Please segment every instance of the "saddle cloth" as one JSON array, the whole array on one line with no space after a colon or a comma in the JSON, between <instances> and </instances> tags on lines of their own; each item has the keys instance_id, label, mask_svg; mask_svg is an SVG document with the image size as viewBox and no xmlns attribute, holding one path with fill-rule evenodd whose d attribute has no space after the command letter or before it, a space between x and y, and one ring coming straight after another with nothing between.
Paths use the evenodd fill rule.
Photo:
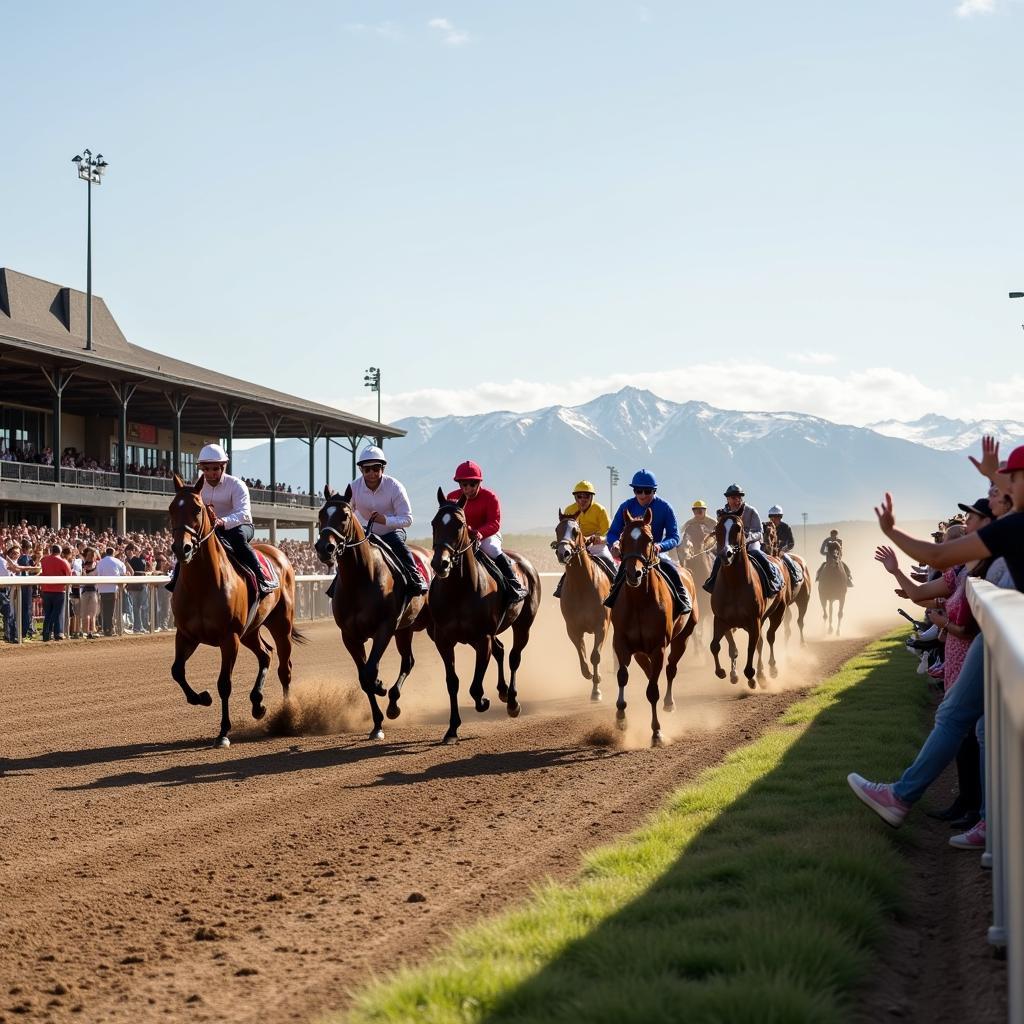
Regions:
<instances>
[{"instance_id":1,"label":"saddle cloth","mask_svg":"<svg viewBox=\"0 0 1024 1024\"><path fill-rule=\"evenodd\" d=\"M794 591L798 590L801 586L803 581L803 573L798 563L794 560L790 558L788 554L783 554L782 559L788 568L791 579L792 586Z\"/></svg>"},{"instance_id":2,"label":"saddle cloth","mask_svg":"<svg viewBox=\"0 0 1024 1024\"><path fill-rule=\"evenodd\" d=\"M676 582L660 562L655 569L668 586L673 598L673 615L677 618L692 611L692 603L688 593L682 585L677 588ZM625 581L625 575L620 568L619 572L613 583L612 591L604 602L605 607L612 608Z\"/></svg>"},{"instance_id":3,"label":"saddle cloth","mask_svg":"<svg viewBox=\"0 0 1024 1024\"><path fill-rule=\"evenodd\" d=\"M255 595L258 589L258 582L254 574L249 567L241 563L231 545L223 537L218 534L221 545L228 554L232 565L246 583L251 600ZM270 589L276 589L280 587L280 578L276 567L261 550L253 549L262 572L263 581Z\"/></svg>"},{"instance_id":4,"label":"saddle cloth","mask_svg":"<svg viewBox=\"0 0 1024 1024\"><path fill-rule=\"evenodd\" d=\"M381 553L386 563L396 577L397 581L403 584L406 580L406 573L405 569L389 546L375 534L370 533L370 541ZM431 579L429 566L418 552L410 548L410 553L424 580L429 586Z\"/></svg>"}]
</instances>

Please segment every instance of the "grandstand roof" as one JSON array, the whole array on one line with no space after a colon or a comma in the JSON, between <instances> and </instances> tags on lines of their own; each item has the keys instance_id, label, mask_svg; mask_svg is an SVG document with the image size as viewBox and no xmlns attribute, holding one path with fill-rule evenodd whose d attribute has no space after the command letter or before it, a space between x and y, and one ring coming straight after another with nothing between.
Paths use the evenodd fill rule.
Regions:
<instances>
[{"instance_id":1,"label":"grandstand roof","mask_svg":"<svg viewBox=\"0 0 1024 1024\"><path fill-rule=\"evenodd\" d=\"M175 392L191 396L182 416L182 429L214 438L228 433L224 409L231 405L239 409L233 432L235 438L268 437L267 418L281 417L278 437L307 437L312 426L332 435L399 437L405 433L400 429L229 376L133 344L125 338L103 299L93 295L93 349L86 352L86 293L0 267L0 401L50 408L55 394L41 368L72 370L74 375L62 398L64 412L96 416L119 416L121 407L110 384L131 383L137 385L128 407L129 420L170 427L174 420L168 397Z\"/></svg>"}]
</instances>

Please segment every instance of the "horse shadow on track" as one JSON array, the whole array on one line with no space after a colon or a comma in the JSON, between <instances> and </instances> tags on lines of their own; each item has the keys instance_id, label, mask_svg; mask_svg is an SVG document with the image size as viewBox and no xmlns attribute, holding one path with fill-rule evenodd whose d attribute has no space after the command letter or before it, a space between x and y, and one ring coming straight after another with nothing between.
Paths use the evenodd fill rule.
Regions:
<instances>
[{"instance_id":1,"label":"horse shadow on track","mask_svg":"<svg viewBox=\"0 0 1024 1024\"><path fill-rule=\"evenodd\" d=\"M53 751L24 758L0 757L0 778L27 774L33 771L51 769L79 768L97 764L113 763L157 756L182 750L208 748L209 744L204 741L190 739L164 742L156 742L100 747L75 750Z\"/></svg>"}]
</instances>

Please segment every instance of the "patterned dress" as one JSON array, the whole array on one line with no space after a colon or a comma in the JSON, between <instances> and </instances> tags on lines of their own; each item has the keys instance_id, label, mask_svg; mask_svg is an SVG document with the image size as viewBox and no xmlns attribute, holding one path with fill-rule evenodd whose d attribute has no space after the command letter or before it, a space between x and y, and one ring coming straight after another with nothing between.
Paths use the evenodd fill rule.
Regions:
<instances>
[{"instance_id":1,"label":"patterned dress","mask_svg":"<svg viewBox=\"0 0 1024 1024\"><path fill-rule=\"evenodd\" d=\"M961 627L968 627L974 622L965 591L968 575L966 567L947 569L943 574L943 578L952 592L945 604L945 611L951 623ZM968 649L973 638L973 630L967 630L971 634L966 637L959 637L947 632L945 641L944 676L944 689L947 693L955 683L960 673Z\"/></svg>"}]
</instances>

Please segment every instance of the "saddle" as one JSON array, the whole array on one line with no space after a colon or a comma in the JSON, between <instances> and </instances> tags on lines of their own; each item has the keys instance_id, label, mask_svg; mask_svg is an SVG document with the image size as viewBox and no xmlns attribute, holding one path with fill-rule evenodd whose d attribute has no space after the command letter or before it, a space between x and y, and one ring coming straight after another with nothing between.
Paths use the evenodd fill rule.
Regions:
<instances>
[{"instance_id":1,"label":"saddle","mask_svg":"<svg viewBox=\"0 0 1024 1024\"><path fill-rule=\"evenodd\" d=\"M247 632L255 617L261 597L258 589L261 581L270 591L280 588L280 579L275 565L259 550L253 549L264 578L260 581L248 566L242 563L230 542L217 532L216 536L222 547L227 553L232 566L246 584L249 611L243 632Z\"/></svg>"},{"instance_id":2,"label":"saddle","mask_svg":"<svg viewBox=\"0 0 1024 1024\"><path fill-rule=\"evenodd\" d=\"M388 545L375 534L369 533L369 541L381 554L383 559L395 578L396 582L403 586L403 609L409 602L411 596L408 590L409 579L405 568ZM428 566L417 552L410 549L413 558L423 578L429 586L431 575ZM338 582L338 577L335 573L326 591L326 596L332 599Z\"/></svg>"},{"instance_id":3,"label":"saddle","mask_svg":"<svg viewBox=\"0 0 1024 1024\"><path fill-rule=\"evenodd\" d=\"M784 553L781 557L789 572L793 589L795 591L801 587L803 580L803 573L798 563L794 560Z\"/></svg>"},{"instance_id":4,"label":"saddle","mask_svg":"<svg viewBox=\"0 0 1024 1024\"><path fill-rule=\"evenodd\" d=\"M668 586L673 598L673 618L692 612L692 603L688 593L681 584L677 587L676 582L660 562L655 569ZM608 597L604 602L605 607L612 608L625 581L625 575L620 568L619 572L614 579L612 589Z\"/></svg>"},{"instance_id":5,"label":"saddle","mask_svg":"<svg viewBox=\"0 0 1024 1024\"><path fill-rule=\"evenodd\" d=\"M508 585L504 575L494 561L478 546L474 550L474 554L476 559L485 569L495 581L504 600L508 603L509 597Z\"/></svg>"}]
</instances>

